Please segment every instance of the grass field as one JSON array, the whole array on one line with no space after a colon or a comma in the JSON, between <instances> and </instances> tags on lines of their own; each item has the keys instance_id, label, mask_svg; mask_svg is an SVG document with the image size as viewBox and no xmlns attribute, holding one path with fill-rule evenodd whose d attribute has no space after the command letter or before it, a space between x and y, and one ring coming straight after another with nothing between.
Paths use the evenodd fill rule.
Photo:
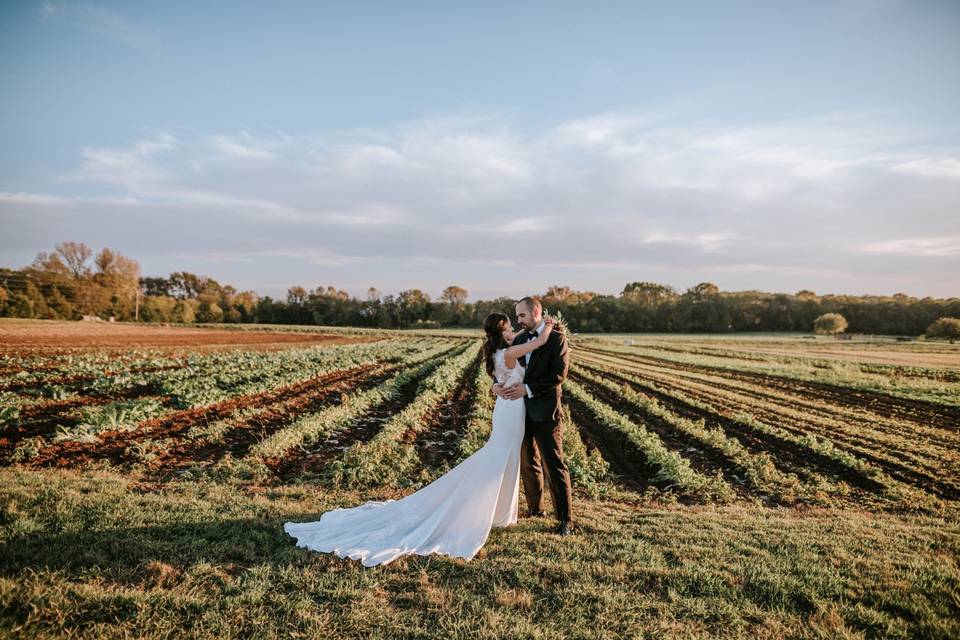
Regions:
<instances>
[{"instance_id":1,"label":"grass field","mask_svg":"<svg viewBox=\"0 0 960 640\"><path fill-rule=\"evenodd\" d=\"M404 495L436 477L481 446L488 433L492 402L478 356L478 332L385 332L320 327L196 328L0 320L0 634L13 637L200 637L619 638L623 637L950 638L960 636L960 345L875 339L846 341L791 335L723 336L572 336L563 445L574 476L574 514L580 533L567 539L550 534L551 518L523 518L517 527L493 530L485 548L470 562L438 556L406 558L375 569L295 547L281 523L314 519L330 508Z\"/></svg>"}]
</instances>

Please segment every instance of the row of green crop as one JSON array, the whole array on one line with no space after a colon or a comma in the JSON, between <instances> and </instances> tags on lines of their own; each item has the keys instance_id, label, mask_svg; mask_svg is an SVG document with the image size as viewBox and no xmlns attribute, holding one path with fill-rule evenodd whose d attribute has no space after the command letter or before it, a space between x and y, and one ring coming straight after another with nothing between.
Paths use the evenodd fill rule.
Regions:
<instances>
[{"instance_id":1,"label":"row of green crop","mask_svg":"<svg viewBox=\"0 0 960 640\"><path fill-rule=\"evenodd\" d=\"M202 354L175 357L149 350L134 349L119 354L100 352L59 356L7 356L3 358L6 366L20 370L4 375L0 388L14 391L23 396L34 398L57 398L82 391L84 384L90 381L123 376L160 369L181 367L211 356ZM61 379L67 379L73 382L57 383Z\"/></svg>"},{"instance_id":2,"label":"row of green crop","mask_svg":"<svg viewBox=\"0 0 960 640\"><path fill-rule=\"evenodd\" d=\"M838 448L830 439L810 434L800 437L786 430L759 420L745 412L728 413L722 411L711 403L691 397L676 389L666 389L651 381L633 375L623 370L615 370L617 376L633 385L648 389L655 392L664 393L689 406L722 417L734 425L746 431L752 431L798 447L804 448L828 458L840 466L879 482L889 481L881 470L865 461ZM590 367L593 371L603 372L599 367Z\"/></svg>"},{"instance_id":3,"label":"row of green crop","mask_svg":"<svg viewBox=\"0 0 960 640\"><path fill-rule=\"evenodd\" d=\"M403 363L407 368L372 389L355 391L341 398L338 403L314 413L305 415L253 446L247 454L248 458L261 461L284 457L295 449L306 447L347 427L363 414L379 407L396 398L404 387L419 379L435 368L443 358L438 352L447 350L445 344L443 349L433 349Z\"/></svg>"},{"instance_id":4,"label":"row of green crop","mask_svg":"<svg viewBox=\"0 0 960 640\"><path fill-rule=\"evenodd\" d=\"M78 425L58 427L55 440L95 441L103 431L135 430L141 421L165 415L173 410L203 406L234 397L260 392L349 368L387 362L400 362L434 348L437 342L409 342L390 342L344 345L323 348L315 347L263 354L236 353L226 362L219 358L212 362L204 361L198 368L186 367L175 371L157 372L149 384L157 389L158 396L167 398L166 406L152 398L124 401L83 408Z\"/></svg>"},{"instance_id":5,"label":"row of green crop","mask_svg":"<svg viewBox=\"0 0 960 640\"><path fill-rule=\"evenodd\" d=\"M662 483L668 488L674 489L679 493L692 498L704 500L730 501L734 496L733 491L720 476L709 477L699 473L692 468L688 459L667 448L656 434L649 431L644 426L633 421L605 403L593 397L584 387L569 378L564 385L574 400L583 404L591 413L596 421L606 428L620 433L634 446L639 450L648 463L658 470L649 481L656 484Z\"/></svg>"},{"instance_id":6,"label":"row of green crop","mask_svg":"<svg viewBox=\"0 0 960 640\"><path fill-rule=\"evenodd\" d=\"M419 385L416 398L401 411L390 419L373 438L366 442L357 442L326 466L323 471L324 478L335 486L360 487L387 486L401 487L415 484L424 478L415 477L414 473L420 461L411 439L424 428L428 414L452 391L477 356L477 345L472 341L444 362Z\"/></svg>"},{"instance_id":7,"label":"row of green crop","mask_svg":"<svg viewBox=\"0 0 960 640\"><path fill-rule=\"evenodd\" d=\"M895 397L924 400L949 406L960 406L960 383L950 382L935 378L897 377L861 371L856 363L829 361L800 363L730 364L723 357L677 353L668 353L639 346L591 345L584 341L579 347L586 351L596 351L620 356L649 357L681 365L688 365L735 373L757 373L790 381L819 382L850 389L871 391Z\"/></svg>"},{"instance_id":8,"label":"row of green crop","mask_svg":"<svg viewBox=\"0 0 960 640\"><path fill-rule=\"evenodd\" d=\"M171 405L181 410L206 405L238 395L253 393L343 369L382 360L399 361L406 346L401 343L385 341L381 342L310 347L305 349L290 349L273 352L235 352L224 358L210 358L194 365L144 378L139 382L157 389L159 394L168 398ZM415 349L420 347L411 345Z\"/></svg>"},{"instance_id":9,"label":"row of green crop","mask_svg":"<svg viewBox=\"0 0 960 640\"><path fill-rule=\"evenodd\" d=\"M678 371L611 355L581 352L580 357L583 362L594 362L604 367L613 367L638 372L644 376L688 386L703 386L705 394L722 393L722 388L736 384L734 401L764 405L768 409L775 405L777 412L790 414L828 434L829 439L845 440L851 444L873 450L882 456L891 449L920 467L934 461L938 464L948 464L955 459L955 452L960 440L955 433L910 421L900 420L870 411L869 407L848 406L832 403L829 399L798 395L790 391L742 381L733 384L720 373L713 374L693 371ZM915 444L918 438L923 442L923 454L919 453ZM750 394L763 396L763 400L750 401ZM813 430L805 426L804 433Z\"/></svg>"},{"instance_id":10,"label":"row of green crop","mask_svg":"<svg viewBox=\"0 0 960 640\"><path fill-rule=\"evenodd\" d=\"M753 415L749 411L769 412L771 408L758 401L720 389L688 382L681 385L710 397L710 401L694 398L684 393L675 381L670 381L670 388L660 386L659 374L652 371L643 374L653 376L653 381L631 375L627 370L601 361L595 371L611 370L618 376L634 384L667 394L686 404L723 417L737 427L779 440L791 445L807 449L832 461L839 467L848 469L881 485L883 498L906 505L915 504L935 507L939 500L917 487L897 481L877 466L859 456L860 452L895 462L885 450L864 449L858 445L836 441L845 425L839 421L825 421L821 416L814 421L809 413L785 406L776 406L776 417L781 426L776 426ZM812 433L819 426L831 435Z\"/></svg>"},{"instance_id":11,"label":"row of green crop","mask_svg":"<svg viewBox=\"0 0 960 640\"><path fill-rule=\"evenodd\" d=\"M53 370L33 373L25 370L14 375L18 394L42 401L77 396L87 397L114 396L139 387L157 387L166 382L200 375L215 381L220 373L219 385L229 384L231 378L241 374L250 376L285 363L297 367L297 360L309 363L322 353L348 352L353 349L374 346L380 348L405 341L395 339L371 343L339 345L316 345L304 348L293 348L272 352L262 352L238 350L214 353L191 353L182 357L161 357L149 351L135 351L119 356L109 356L101 353L64 357L62 365ZM58 379L68 379L61 384L54 381Z\"/></svg>"},{"instance_id":12,"label":"row of green crop","mask_svg":"<svg viewBox=\"0 0 960 640\"><path fill-rule=\"evenodd\" d=\"M490 435L492 423L492 414L496 398L491 394L492 379L487 372L485 365L481 362L475 373L473 382L474 388L474 400L468 423L458 444L458 457L456 464L465 459L483 446Z\"/></svg>"},{"instance_id":13,"label":"row of green crop","mask_svg":"<svg viewBox=\"0 0 960 640\"><path fill-rule=\"evenodd\" d=\"M411 352L400 364L408 368L372 389L365 391L356 390L341 397L337 403L318 411L300 416L293 422L252 446L241 459L228 455L210 467L199 462L178 472L183 477L193 477L197 474L213 478L225 475L248 475L264 479L270 474L265 463L272 458L284 457L295 449L302 449L314 441L348 425L360 414L392 398L402 386L435 367L452 348L449 343L436 341L431 348L423 352ZM244 408L228 417L209 424L199 425L187 434L193 440L203 439L217 441L238 422L271 410L270 406ZM135 467L139 465L149 464L174 441L170 438L141 440L126 449Z\"/></svg>"},{"instance_id":14,"label":"row of green crop","mask_svg":"<svg viewBox=\"0 0 960 640\"><path fill-rule=\"evenodd\" d=\"M796 341L780 343L774 346L779 351L773 351L766 345L755 342L742 343L742 347L738 349L695 343L666 342L654 340L642 340L639 346L656 351L677 353L693 356L703 356L723 359L727 361L741 361L764 363L779 366L787 366L798 365L806 370L815 369L831 369L838 365L844 368L856 368L863 373L880 375L891 378L902 377L926 378L932 380L960 381L960 373L955 369L914 365L894 364L855 360L854 357L862 357L859 353L846 356L828 356L809 351L811 347L817 347L806 342ZM617 347L609 339L605 340L601 339L595 343ZM789 350L795 353L782 353ZM864 348L858 345L858 349Z\"/></svg>"},{"instance_id":15,"label":"row of green crop","mask_svg":"<svg viewBox=\"0 0 960 640\"><path fill-rule=\"evenodd\" d=\"M753 487L760 491L776 497L781 502L792 502L801 497L810 499L813 495L806 491L800 479L794 474L781 471L767 452L751 453L737 439L727 436L721 428L708 428L704 420L690 420L674 413L649 396L639 393L627 385L618 385L579 365L573 369L575 374L595 385L608 391L645 415L658 419L689 440L719 452L734 465L743 471Z\"/></svg>"},{"instance_id":16,"label":"row of green crop","mask_svg":"<svg viewBox=\"0 0 960 640\"><path fill-rule=\"evenodd\" d=\"M602 492L604 484L609 478L609 465L597 448L588 451L577 427L573 422L569 411L565 410L561 421L562 431L562 447L564 460L569 468L572 485L584 488L589 494L593 495Z\"/></svg>"}]
</instances>

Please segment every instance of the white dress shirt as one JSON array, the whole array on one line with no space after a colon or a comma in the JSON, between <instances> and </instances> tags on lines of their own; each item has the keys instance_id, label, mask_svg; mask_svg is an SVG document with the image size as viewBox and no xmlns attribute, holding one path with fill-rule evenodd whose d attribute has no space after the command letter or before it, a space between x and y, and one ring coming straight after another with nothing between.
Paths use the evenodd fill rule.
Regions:
<instances>
[{"instance_id":1,"label":"white dress shirt","mask_svg":"<svg viewBox=\"0 0 960 640\"><path fill-rule=\"evenodd\" d=\"M545 327L545 321L542 320L536 329L539 338L542 333ZM533 394L531 390L528 385L524 384L528 397L532 398ZM529 367L531 355L533 355L533 351L527 354L527 364ZM536 351L539 347L533 350Z\"/></svg>"}]
</instances>

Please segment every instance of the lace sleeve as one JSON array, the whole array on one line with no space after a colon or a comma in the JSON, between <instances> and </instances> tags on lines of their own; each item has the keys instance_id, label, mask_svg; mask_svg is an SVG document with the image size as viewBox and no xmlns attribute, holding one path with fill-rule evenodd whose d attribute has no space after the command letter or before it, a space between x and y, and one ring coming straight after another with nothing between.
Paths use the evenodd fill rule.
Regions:
<instances>
[{"instance_id":1,"label":"lace sleeve","mask_svg":"<svg viewBox=\"0 0 960 640\"><path fill-rule=\"evenodd\" d=\"M495 376L498 382L503 383L505 380L507 371L505 363L505 349L498 349L493 355L494 370Z\"/></svg>"}]
</instances>

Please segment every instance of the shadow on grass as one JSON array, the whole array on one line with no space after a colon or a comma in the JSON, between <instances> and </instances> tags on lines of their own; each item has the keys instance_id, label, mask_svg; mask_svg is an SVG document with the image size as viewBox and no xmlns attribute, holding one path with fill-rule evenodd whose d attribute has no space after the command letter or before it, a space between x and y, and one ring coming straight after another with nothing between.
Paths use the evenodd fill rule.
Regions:
<instances>
[{"instance_id":1,"label":"shadow on grass","mask_svg":"<svg viewBox=\"0 0 960 640\"><path fill-rule=\"evenodd\" d=\"M164 525L50 533L36 532L11 539L0 547L0 575L11 576L28 569L49 569L79 572L96 569L113 573L123 574L147 562L159 562L183 568L202 562L219 565L289 564L302 560L305 549L295 547L295 539L283 531L283 523L289 521L306 521L319 518L319 514L293 514L284 518L219 520L208 522L186 522Z\"/></svg>"}]
</instances>

